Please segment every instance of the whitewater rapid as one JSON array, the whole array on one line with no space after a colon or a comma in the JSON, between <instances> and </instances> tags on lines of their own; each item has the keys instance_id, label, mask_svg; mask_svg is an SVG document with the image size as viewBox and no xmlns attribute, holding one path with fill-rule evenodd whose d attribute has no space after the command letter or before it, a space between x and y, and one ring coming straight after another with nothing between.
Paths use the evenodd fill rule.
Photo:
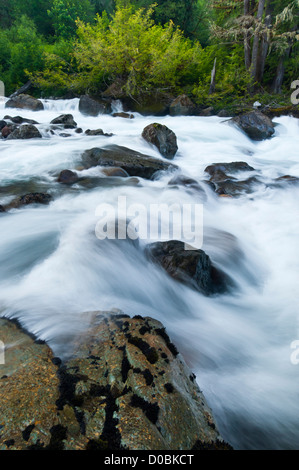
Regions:
<instances>
[{"instance_id":1,"label":"whitewater rapid","mask_svg":"<svg viewBox=\"0 0 299 470\"><path fill-rule=\"evenodd\" d=\"M37 112L4 109L4 103L0 103L0 120L7 114L36 120L43 139L24 141L0 141L0 204L8 204L15 196L38 191L53 194L53 201L47 206L31 206L0 215L0 315L19 319L27 329L49 343L57 355L67 355L68 339L85 328L89 320L88 312L118 308L130 315L152 316L162 322L197 377L198 383L213 411L222 436L236 449L299 449L299 366L291 362L291 343L299 339L298 284L299 266L298 245L299 223L298 211L299 187L292 184L279 189L269 184L276 178L286 175L299 176L299 120L291 117L276 118L275 137L262 142L253 142L224 119L216 117L145 117L135 113L135 119L123 119L105 115L96 118L83 116L78 110L78 100L44 101L45 111ZM154 182L135 178L108 180L98 167L83 171L82 175L102 177L102 184L92 188L73 187L64 189L57 182L57 175L64 169L80 169L82 153L87 149L116 144L162 159L159 153L141 138L143 128L154 121L164 124L177 133L179 150L174 161L183 174L197 180L207 193L204 208L204 249L214 262L232 278L236 286L232 293L208 298L172 280L164 271L147 261L142 250L129 243L101 242L95 237L96 209L102 203L116 205L119 196L126 196L128 203L139 202L149 207L152 203L193 204L197 196L183 187L170 187L167 182L174 176L166 173ZM201 181L208 179L205 169L210 163L243 161L252 166L263 183L251 194L245 194L238 198L221 198ZM71 113L82 130L101 128L113 137L90 137L70 131L71 137L65 138L50 133L50 121L62 113Z\"/></svg>"}]
</instances>

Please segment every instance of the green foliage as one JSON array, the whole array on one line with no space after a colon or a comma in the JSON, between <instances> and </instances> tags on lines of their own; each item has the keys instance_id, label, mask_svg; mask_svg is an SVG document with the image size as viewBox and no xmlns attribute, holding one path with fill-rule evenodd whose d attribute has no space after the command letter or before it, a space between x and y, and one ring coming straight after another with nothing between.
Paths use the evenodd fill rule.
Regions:
<instances>
[{"instance_id":1,"label":"green foliage","mask_svg":"<svg viewBox=\"0 0 299 470\"><path fill-rule=\"evenodd\" d=\"M75 46L71 62L76 71L70 74L69 64L60 57L56 57L56 65L53 57L47 57L49 76L54 64L56 81L65 80L72 83L72 87L78 91L100 91L116 79L120 79L124 84L124 92L137 97L143 94L150 94L154 90L180 91L184 85L197 78L201 48L198 43L193 44L190 40L184 37L182 32L171 23L165 26L155 25L152 16L152 8L145 11L141 9L134 11L131 6L118 8L110 23L106 14L97 17L97 25L78 23L78 40ZM40 85L45 85L46 76L44 75L37 77Z\"/></svg>"},{"instance_id":2,"label":"green foliage","mask_svg":"<svg viewBox=\"0 0 299 470\"><path fill-rule=\"evenodd\" d=\"M0 32L0 46L1 78L4 82L6 86L6 91L9 93L22 85L28 80L26 71L32 72L43 68L43 61L42 57L43 53L44 45L42 38L38 34L34 22L24 15L15 22L10 30Z\"/></svg>"},{"instance_id":3,"label":"green foliage","mask_svg":"<svg viewBox=\"0 0 299 470\"><path fill-rule=\"evenodd\" d=\"M57 37L70 38L76 34L76 21L79 19L86 22L92 21L95 13L93 5L91 4L89 0L52 0L52 6L48 13L53 23L54 30Z\"/></svg>"}]
</instances>

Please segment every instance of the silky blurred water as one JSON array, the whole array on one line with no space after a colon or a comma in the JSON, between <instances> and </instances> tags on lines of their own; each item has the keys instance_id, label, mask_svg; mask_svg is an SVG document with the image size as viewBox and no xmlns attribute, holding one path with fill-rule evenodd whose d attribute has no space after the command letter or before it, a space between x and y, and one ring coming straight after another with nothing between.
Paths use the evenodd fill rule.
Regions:
<instances>
[{"instance_id":1,"label":"silky blurred water","mask_svg":"<svg viewBox=\"0 0 299 470\"><path fill-rule=\"evenodd\" d=\"M96 118L83 116L78 110L78 99L66 101L45 101L45 111L37 112L4 109L4 103L0 103L1 119L6 114L35 119L44 138L30 141L0 141L0 204L4 204L20 192L20 188L42 188L54 196L49 206L29 206L0 215L0 307L2 316L18 318L27 329L49 342L57 355L68 355L68 338L81 331L88 325L90 311L118 308L130 315L149 315L163 322L172 338L197 376L197 380L213 411L222 436L237 449L296 449L299 445L299 367L290 362L292 340L299 339L298 290L299 261L298 250L299 217L298 210L299 188L292 184L281 188L270 186L273 179L286 175L299 176L299 120L289 117L276 118L276 135L270 140L254 143L224 119L216 117L144 117L136 114L132 120L103 115ZM96 211L99 204L106 203L116 207L119 196L125 196L129 205L137 202L149 207L152 203L193 204L199 195L182 187L167 186L173 175L166 173L155 181L118 179L110 182L98 167L83 171L84 176L101 178L95 187L62 188L55 180L62 169L80 169L83 150L110 144L121 145L164 160L158 151L143 140L141 134L144 127L153 122L161 122L177 134L179 151L173 162L179 167L182 173L197 180L207 194L204 204L204 249L216 265L225 271L236 284L232 293L208 298L174 281L162 270L148 261L144 254L145 241L141 241L139 247L127 242L100 241L95 237ZM204 170L210 163L244 161L255 168L256 174L264 184L259 185L254 193L235 198L220 198L202 181L208 179ZM50 132L49 122L61 113L71 113L82 130L101 128L114 137L90 137L67 130L68 139Z\"/></svg>"}]
</instances>

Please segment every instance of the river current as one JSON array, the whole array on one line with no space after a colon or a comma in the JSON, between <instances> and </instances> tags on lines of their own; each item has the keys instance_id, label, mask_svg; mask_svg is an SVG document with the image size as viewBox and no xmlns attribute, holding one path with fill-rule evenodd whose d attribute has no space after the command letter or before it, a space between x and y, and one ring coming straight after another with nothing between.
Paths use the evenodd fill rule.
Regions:
<instances>
[{"instance_id":1,"label":"river current","mask_svg":"<svg viewBox=\"0 0 299 470\"><path fill-rule=\"evenodd\" d=\"M76 100L44 100L45 110L38 112L4 109L4 103L0 103L0 118L7 114L36 120L44 139L0 141L0 204L5 205L16 196L32 192L47 192L54 197L50 205L24 207L0 215L0 315L19 319L27 329L49 343L57 355L67 355L69 338L86 328L89 320L88 312L118 308L130 315L151 316L161 321L196 376L199 385L212 409L222 437L237 449L299 449L299 367L294 360L293 342L299 339L299 257L298 253L299 215L298 211L299 185L286 184L281 187L271 183L277 178L286 175L299 176L299 120L291 117L276 118L275 136L269 140L255 143L223 117L145 117L135 113L135 119L115 118L109 115L87 117L80 114ZM217 266L232 278L236 287L229 294L207 297L173 280L162 269L145 259L142 247L138 249L131 243L100 242L95 236L96 208L103 203L116 205L119 196L125 196L129 205L137 202L149 207L152 203L191 204L196 200L196 193L181 187L167 185L173 174L164 173L155 181L104 177L100 167L82 171L86 177L101 177L101 184L84 187L77 185L65 188L57 182L57 175L63 169L80 170L82 153L88 149L116 144L162 159L158 151L141 138L143 128L154 121L164 124L177 134L179 151L173 161L183 174L197 180L205 191L203 248ZM209 179L204 169L212 163L246 161L262 183L251 193L235 198L220 197L203 181ZM70 131L71 137L50 134L50 121L62 113L71 113L82 130L101 128L113 137L92 137Z\"/></svg>"}]
</instances>

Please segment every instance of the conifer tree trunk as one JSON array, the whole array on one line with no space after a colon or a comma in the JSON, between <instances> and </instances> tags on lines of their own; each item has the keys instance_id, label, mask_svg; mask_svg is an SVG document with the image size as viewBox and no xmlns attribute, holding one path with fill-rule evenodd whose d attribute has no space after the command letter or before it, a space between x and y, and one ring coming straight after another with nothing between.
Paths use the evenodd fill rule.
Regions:
<instances>
[{"instance_id":1,"label":"conifer tree trunk","mask_svg":"<svg viewBox=\"0 0 299 470\"><path fill-rule=\"evenodd\" d=\"M253 89L254 84L258 79L258 74L257 76L258 68L259 56L260 36L258 31L256 31L254 38L252 50L251 71L252 87ZM257 21L261 22L263 17L265 6L266 0L259 0L258 10L256 20L257 18ZM257 28L258 30L258 25Z\"/></svg>"}]
</instances>

